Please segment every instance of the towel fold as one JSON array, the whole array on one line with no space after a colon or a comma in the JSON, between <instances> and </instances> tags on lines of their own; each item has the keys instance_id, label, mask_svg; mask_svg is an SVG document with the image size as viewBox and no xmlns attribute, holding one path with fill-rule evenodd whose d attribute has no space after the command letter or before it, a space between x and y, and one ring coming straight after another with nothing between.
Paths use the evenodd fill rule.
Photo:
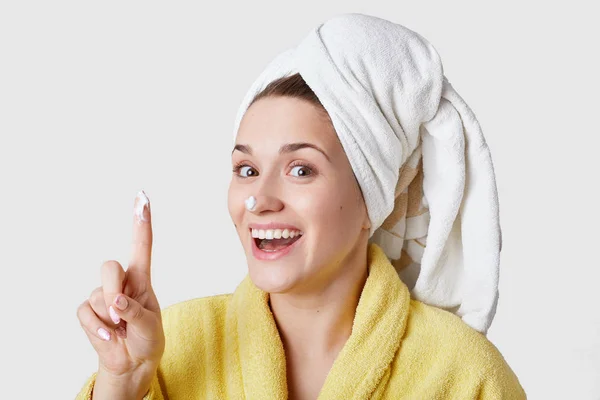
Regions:
<instances>
[{"instance_id":1,"label":"towel fold","mask_svg":"<svg viewBox=\"0 0 600 400\"><path fill-rule=\"evenodd\" d=\"M327 111L361 188L372 225L369 241L380 245L415 299L454 313L475 329L486 335L496 311L501 243L498 197L490 152L475 115L445 77L439 54L425 38L402 25L369 15L351 13L336 16L315 28L297 45L277 55L254 82L242 102L235 121L234 141L242 118L253 98L275 79L299 73L317 96Z\"/></svg>"}]
</instances>

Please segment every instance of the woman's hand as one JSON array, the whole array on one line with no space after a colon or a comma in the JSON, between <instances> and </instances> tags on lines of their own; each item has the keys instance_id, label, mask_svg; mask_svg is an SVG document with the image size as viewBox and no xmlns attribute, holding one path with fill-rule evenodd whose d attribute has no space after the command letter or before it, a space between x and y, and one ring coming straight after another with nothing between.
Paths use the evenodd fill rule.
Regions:
<instances>
[{"instance_id":1,"label":"woman's hand","mask_svg":"<svg viewBox=\"0 0 600 400\"><path fill-rule=\"evenodd\" d=\"M137 197L134 208L132 255L126 272L119 262L113 260L105 262L101 267L102 286L95 289L87 300L80 305L77 311L79 321L99 357L99 371L113 379L120 381L134 380L145 381L156 371L165 348L165 339L162 324L160 307L151 285L151 261L152 239L151 216L148 198L141 190Z\"/></svg>"}]
</instances>

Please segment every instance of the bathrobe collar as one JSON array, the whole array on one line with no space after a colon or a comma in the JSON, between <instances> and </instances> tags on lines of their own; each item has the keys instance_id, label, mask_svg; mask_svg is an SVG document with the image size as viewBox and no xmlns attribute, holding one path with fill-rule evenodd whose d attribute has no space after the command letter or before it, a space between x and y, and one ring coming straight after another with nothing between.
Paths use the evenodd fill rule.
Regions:
<instances>
[{"instance_id":1,"label":"bathrobe collar","mask_svg":"<svg viewBox=\"0 0 600 400\"><path fill-rule=\"evenodd\" d=\"M370 243L368 249L368 261L369 273L358 303L351 335L336 358L320 392L319 399L345 398L368 399L380 383L386 371L388 370L403 337L408 317L410 301L410 293L383 251L377 244ZM231 316L237 320L237 332L241 370L245 394L247 399L287 399L286 361L283 345L272 313L268 304L269 294L256 287L247 275L233 293Z\"/></svg>"}]
</instances>

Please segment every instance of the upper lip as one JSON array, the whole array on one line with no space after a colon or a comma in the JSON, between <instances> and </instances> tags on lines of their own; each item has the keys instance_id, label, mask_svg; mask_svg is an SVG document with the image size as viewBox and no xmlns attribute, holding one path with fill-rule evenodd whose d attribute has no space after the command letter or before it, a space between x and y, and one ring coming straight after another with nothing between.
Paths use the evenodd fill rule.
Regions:
<instances>
[{"instance_id":1,"label":"upper lip","mask_svg":"<svg viewBox=\"0 0 600 400\"><path fill-rule=\"evenodd\" d=\"M260 229L264 230L273 229L285 229L301 231L300 229L292 225L288 224L272 222L271 223L263 224L253 223L249 224L249 229Z\"/></svg>"}]
</instances>

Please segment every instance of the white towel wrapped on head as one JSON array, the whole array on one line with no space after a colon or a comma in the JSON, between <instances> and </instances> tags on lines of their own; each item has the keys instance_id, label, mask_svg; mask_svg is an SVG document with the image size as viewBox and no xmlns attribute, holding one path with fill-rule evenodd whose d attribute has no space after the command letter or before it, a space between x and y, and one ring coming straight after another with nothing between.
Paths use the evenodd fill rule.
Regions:
<instances>
[{"instance_id":1,"label":"white towel wrapped on head","mask_svg":"<svg viewBox=\"0 0 600 400\"><path fill-rule=\"evenodd\" d=\"M381 246L417 300L452 312L473 328L486 335L496 311L501 243L499 205L491 156L476 117L445 77L439 54L425 38L403 26L374 16L352 13L333 17L313 30L296 46L277 55L251 86L240 106L234 128L234 141L242 118L253 98L271 82L298 72L314 92L327 111L361 188L372 225L370 240Z\"/></svg>"}]
</instances>

